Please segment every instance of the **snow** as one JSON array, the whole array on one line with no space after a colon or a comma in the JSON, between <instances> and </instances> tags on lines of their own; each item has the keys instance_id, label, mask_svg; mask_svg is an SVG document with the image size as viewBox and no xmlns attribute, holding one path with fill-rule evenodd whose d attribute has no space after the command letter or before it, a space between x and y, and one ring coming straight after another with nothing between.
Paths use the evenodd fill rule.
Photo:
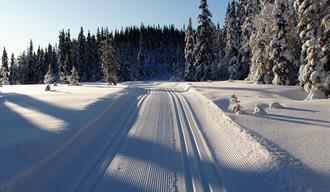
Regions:
<instances>
[{"instance_id":1,"label":"snow","mask_svg":"<svg viewBox=\"0 0 330 192\"><path fill-rule=\"evenodd\" d=\"M193 83L191 87L211 100L231 119L239 124L242 129L247 131L279 160L279 174L291 176L286 183L291 182L293 186L297 187L296 190L300 189L304 191L328 191L330 188L330 142L330 104L329 99L325 99L310 101L305 101L306 95L297 87L265 85L256 85L250 82L238 81L234 82ZM233 114L229 109L230 95L236 94L240 99L245 112L240 115ZM266 114L253 115L256 103L266 111Z\"/></svg>"},{"instance_id":2,"label":"snow","mask_svg":"<svg viewBox=\"0 0 330 192\"><path fill-rule=\"evenodd\" d=\"M44 91L45 85L22 85L1 87L0 110L1 114L0 139L0 191L192 191L329 191L330 169L330 143L329 100L303 101L307 96L296 87L265 85L257 85L250 82L237 81L188 83L184 82L143 81L122 83L115 87L108 86L104 83L83 83L79 86L58 85L49 92ZM243 108L243 113L235 114L230 111L230 97L235 94Z\"/></svg>"}]
</instances>

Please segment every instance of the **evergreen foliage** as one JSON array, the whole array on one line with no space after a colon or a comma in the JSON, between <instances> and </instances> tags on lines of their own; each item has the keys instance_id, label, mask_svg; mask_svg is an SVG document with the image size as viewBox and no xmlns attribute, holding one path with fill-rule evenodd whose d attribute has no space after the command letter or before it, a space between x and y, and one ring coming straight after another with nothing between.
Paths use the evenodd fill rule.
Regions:
<instances>
[{"instance_id":1,"label":"evergreen foliage","mask_svg":"<svg viewBox=\"0 0 330 192\"><path fill-rule=\"evenodd\" d=\"M104 73L105 81L110 85L117 85L117 78L118 64L117 62L115 50L113 46L113 40L110 38L112 37L107 37L106 39L101 42L101 52L102 68Z\"/></svg>"},{"instance_id":2,"label":"evergreen foliage","mask_svg":"<svg viewBox=\"0 0 330 192\"><path fill-rule=\"evenodd\" d=\"M211 20L212 16L208 8L207 0L200 0L200 4L199 9L200 9L200 13L198 17L198 25L196 33L196 42L194 50L194 66L196 70L194 80L199 81L212 80L212 64L214 64L215 58L213 47L213 36L215 29L215 27Z\"/></svg>"}]
</instances>

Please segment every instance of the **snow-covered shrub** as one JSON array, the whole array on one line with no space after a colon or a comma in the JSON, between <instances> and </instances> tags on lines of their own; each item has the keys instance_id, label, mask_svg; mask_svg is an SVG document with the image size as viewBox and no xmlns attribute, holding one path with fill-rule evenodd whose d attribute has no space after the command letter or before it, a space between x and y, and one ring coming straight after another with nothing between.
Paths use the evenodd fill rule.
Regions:
<instances>
[{"instance_id":1,"label":"snow-covered shrub","mask_svg":"<svg viewBox=\"0 0 330 192\"><path fill-rule=\"evenodd\" d=\"M79 77L76 70L74 66L73 67L71 71L72 75L71 73L70 80L70 85L75 86L79 85L78 84Z\"/></svg>"},{"instance_id":2,"label":"snow-covered shrub","mask_svg":"<svg viewBox=\"0 0 330 192\"><path fill-rule=\"evenodd\" d=\"M9 85L10 84L9 77L9 76L7 72L3 72L2 84L5 85Z\"/></svg>"},{"instance_id":3,"label":"snow-covered shrub","mask_svg":"<svg viewBox=\"0 0 330 192\"><path fill-rule=\"evenodd\" d=\"M48 71L46 75L44 77L44 83L47 84L51 84L55 82L55 78L52 70L51 65L49 65Z\"/></svg>"},{"instance_id":4,"label":"snow-covered shrub","mask_svg":"<svg viewBox=\"0 0 330 192\"><path fill-rule=\"evenodd\" d=\"M231 105L232 112L239 114L241 113L243 109L241 105L240 106L240 102L235 94L231 95L230 105Z\"/></svg>"},{"instance_id":5,"label":"snow-covered shrub","mask_svg":"<svg viewBox=\"0 0 330 192\"><path fill-rule=\"evenodd\" d=\"M51 89L49 84L47 84L45 88L45 91L50 91Z\"/></svg>"}]
</instances>

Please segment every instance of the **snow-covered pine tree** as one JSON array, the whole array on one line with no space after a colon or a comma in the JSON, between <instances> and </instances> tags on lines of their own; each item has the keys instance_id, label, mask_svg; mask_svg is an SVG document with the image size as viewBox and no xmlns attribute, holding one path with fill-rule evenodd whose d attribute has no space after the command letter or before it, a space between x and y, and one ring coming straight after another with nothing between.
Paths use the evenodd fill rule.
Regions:
<instances>
[{"instance_id":1,"label":"snow-covered pine tree","mask_svg":"<svg viewBox=\"0 0 330 192\"><path fill-rule=\"evenodd\" d=\"M55 81L55 79L51 64L49 64L48 71L44 77L44 83L49 85L50 84L54 83Z\"/></svg>"},{"instance_id":2,"label":"snow-covered pine tree","mask_svg":"<svg viewBox=\"0 0 330 192\"><path fill-rule=\"evenodd\" d=\"M240 79L240 73L239 69L240 67L238 59L238 53L240 41L239 34L239 24L237 19L238 15L237 16L238 10L237 1L232 1L231 5L230 5L228 14L226 18L227 18L227 22L226 33L227 37L226 38L226 56L229 63L228 74L229 72L229 79L233 80L237 80Z\"/></svg>"},{"instance_id":3,"label":"snow-covered pine tree","mask_svg":"<svg viewBox=\"0 0 330 192\"><path fill-rule=\"evenodd\" d=\"M77 70L81 77L81 81L87 81L87 77L86 72L87 72L86 59L86 36L85 38L83 27L81 27L78 37L77 48L77 66Z\"/></svg>"},{"instance_id":4,"label":"snow-covered pine tree","mask_svg":"<svg viewBox=\"0 0 330 192\"><path fill-rule=\"evenodd\" d=\"M113 41L111 37L107 37L106 39L102 41L101 46L101 55L102 67L104 74L106 82L110 85L117 85L117 74L118 68L119 66L117 62L115 50L113 46Z\"/></svg>"},{"instance_id":5,"label":"snow-covered pine tree","mask_svg":"<svg viewBox=\"0 0 330 192\"><path fill-rule=\"evenodd\" d=\"M325 0L321 0L321 16L322 20L321 25L321 40L320 42L322 50L321 55L321 65L323 65L325 74L322 77L321 81L323 85L324 89L323 90L325 93L327 98L330 97L330 16L329 1Z\"/></svg>"},{"instance_id":6,"label":"snow-covered pine tree","mask_svg":"<svg viewBox=\"0 0 330 192\"><path fill-rule=\"evenodd\" d=\"M183 53L184 51L181 45L179 43L178 47L177 45L176 54L173 60L174 60L173 62L172 71L174 75L177 79L181 79L183 78L184 70L184 55Z\"/></svg>"},{"instance_id":7,"label":"snow-covered pine tree","mask_svg":"<svg viewBox=\"0 0 330 192\"><path fill-rule=\"evenodd\" d=\"M12 53L10 61L10 65L9 72L10 76L8 77L10 77L9 82L10 80L10 84L15 84L17 79L17 68L15 60L15 57L13 53Z\"/></svg>"},{"instance_id":8,"label":"snow-covered pine tree","mask_svg":"<svg viewBox=\"0 0 330 192\"><path fill-rule=\"evenodd\" d=\"M70 85L75 86L79 85L78 84L79 78L79 76L77 72L75 66L73 66L71 72L70 81Z\"/></svg>"},{"instance_id":9,"label":"snow-covered pine tree","mask_svg":"<svg viewBox=\"0 0 330 192\"><path fill-rule=\"evenodd\" d=\"M198 17L198 25L196 33L196 45L194 49L194 66L196 70L194 81L199 81L212 80L212 64L214 64L215 56L214 58L213 41L213 34L215 30L215 26L211 20L212 15L208 8L207 0L200 0L200 4L199 8L201 12Z\"/></svg>"},{"instance_id":10,"label":"snow-covered pine tree","mask_svg":"<svg viewBox=\"0 0 330 192\"><path fill-rule=\"evenodd\" d=\"M23 84L27 83L26 79L28 71L27 64L27 60L25 51L24 50L22 54L18 56L17 60L18 64L17 74L18 78L17 80L17 84Z\"/></svg>"},{"instance_id":11,"label":"snow-covered pine tree","mask_svg":"<svg viewBox=\"0 0 330 192\"><path fill-rule=\"evenodd\" d=\"M65 64L66 54L66 49L65 34L64 30L61 30L59 35L58 50L58 58L57 63L59 67L59 69L61 76L61 80L66 81L67 81L66 78L67 72Z\"/></svg>"},{"instance_id":12,"label":"snow-covered pine tree","mask_svg":"<svg viewBox=\"0 0 330 192\"><path fill-rule=\"evenodd\" d=\"M47 72L44 73L45 69L45 55L44 50L39 47L41 46L39 46L37 51L36 64L36 71L37 81L35 82L40 83L42 83L44 78L44 74Z\"/></svg>"},{"instance_id":13,"label":"snow-covered pine tree","mask_svg":"<svg viewBox=\"0 0 330 192\"><path fill-rule=\"evenodd\" d=\"M275 0L274 6L272 14L273 14L275 19L273 23L275 36L273 40L270 43L271 50L270 55L270 59L274 62L273 71L274 75L273 84L278 85L288 85L292 84L293 72L293 56L291 51L288 45L288 39L290 36L288 29L289 29L289 15L288 13L289 9L288 0Z\"/></svg>"},{"instance_id":14,"label":"snow-covered pine tree","mask_svg":"<svg viewBox=\"0 0 330 192\"><path fill-rule=\"evenodd\" d=\"M321 25L321 5L320 1L308 0L295 0L294 4L299 16L299 21L298 26L299 30L299 34L303 44L302 47L302 51L301 60L302 64L299 71L299 78L301 87L308 93L307 99L325 98L325 94L329 88L323 81L326 80L329 73L325 71L325 67L323 62L321 62L321 57L322 51L321 44L321 33L320 29ZM324 8L328 9L329 5Z\"/></svg>"},{"instance_id":15,"label":"snow-covered pine tree","mask_svg":"<svg viewBox=\"0 0 330 192\"><path fill-rule=\"evenodd\" d=\"M252 33L255 29L254 18L260 11L260 4L259 0L245 0L245 3L242 3L244 14L244 20L242 21L241 32L241 43L239 51L239 59L241 75L240 79L244 79L249 76L247 75L249 74L252 61L251 62L252 57L250 43L250 38Z\"/></svg>"},{"instance_id":16,"label":"snow-covered pine tree","mask_svg":"<svg viewBox=\"0 0 330 192\"><path fill-rule=\"evenodd\" d=\"M140 34L140 39L138 56L138 79L141 80L145 80L145 64L144 47L144 41L142 31Z\"/></svg>"},{"instance_id":17,"label":"snow-covered pine tree","mask_svg":"<svg viewBox=\"0 0 330 192\"><path fill-rule=\"evenodd\" d=\"M2 82L5 85L11 84L10 83L9 71L8 60L8 56L5 48L3 49L2 58L1 74L1 75L3 79Z\"/></svg>"},{"instance_id":18,"label":"snow-covered pine tree","mask_svg":"<svg viewBox=\"0 0 330 192\"><path fill-rule=\"evenodd\" d=\"M213 42L213 48L215 56L215 60L213 65L212 66L212 79L217 80L223 80L225 75L223 73L223 69L221 63L222 60L225 54L224 47L225 49L224 34L222 28L221 30L219 23L214 33Z\"/></svg>"},{"instance_id":19,"label":"snow-covered pine tree","mask_svg":"<svg viewBox=\"0 0 330 192\"><path fill-rule=\"evenodd\" d=\"M273 37L274 37L272 25L273 25L272 21L275 20L271 13L273 9L273 5L270 3L265 3L265 2L261 4L261 10L260 14L254 17L253 21L255 28L251 35L249 45L251 48L252 57L251 61L252 61L250 69L250 73L247 79L256 83L267 84L271 84L273 79L273 74L272 67L273 69L273 64L269 57L270 47L270 43Z\"/></svg>"},{"instance_id":20,"label":"snow-covered pine tree","mask_svg":"<svg viewBox=\"0 0 330 192\"><path fill-rule=\"evenodd\" d=\"M28 70L28 78L27 76L28 80L27 79L28 83L35 83L36 79L35 74L36 69L35 68L36 64L35 66L35 59L34 55L33 44L32 40L30 40L30 45L27 51Z\"/></svg>"},{"instance_id":21,"label":"snow-covered pine tree","mask_svg":"<svg viewBox=\"0 0 330 192\"><path fill-rule=\"evenodd\" d=\"M187 28L185 32L185 66L184 79L188 81L190 81L194 80L195 69L194 66L194 53L193 55L195 41L194 34L194 30L193 30L191 18L189 18L189 22Z\"/></svg>"}]
</instances>

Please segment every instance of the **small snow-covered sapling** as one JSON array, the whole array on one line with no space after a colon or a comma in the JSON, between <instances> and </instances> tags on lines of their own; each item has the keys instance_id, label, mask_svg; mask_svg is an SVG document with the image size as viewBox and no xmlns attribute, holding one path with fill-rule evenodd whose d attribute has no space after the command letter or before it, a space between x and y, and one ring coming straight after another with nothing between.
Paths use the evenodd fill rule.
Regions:
<instances>
[{"instance_id":1,"label":"small snow-covered sapling","mask_svg":"<svg viewBox=\"0 0 330 192\"><path fill-rule=\"evenodd\" d=\"M45 88L45 91L50 91L51 89L49 84L47 84Z\"/></svg>"},{"instance_id":2,"label":"small snow-covered sapling","mask_svg":"<svg viewBox=\"0 0 330 192\"><path fill-rule=\"evenodd\" d=\"M241 105L239 104L240 102L235 94L233 94L232 96L231 94L231 98L230 102L232 110L232 112L239 114L241 113L243 109Z\"/></svg>"}]
</instances>

